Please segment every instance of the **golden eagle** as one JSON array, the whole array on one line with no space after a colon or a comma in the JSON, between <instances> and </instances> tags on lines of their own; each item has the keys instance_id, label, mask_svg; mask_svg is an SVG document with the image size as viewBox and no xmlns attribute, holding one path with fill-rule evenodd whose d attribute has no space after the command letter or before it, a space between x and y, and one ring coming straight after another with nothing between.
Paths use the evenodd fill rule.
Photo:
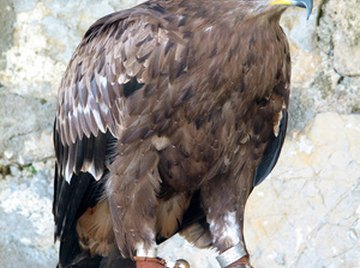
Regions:
<instances>
[{"instance_id":1,"label":"golden eagle","mask_svg":"<svg viewBox=\"0 0 360 268\"><path fill-rule=\"evenodd\" d=\"M289 5L306 8L310 16L313 0L150 0L133 8L108 15L95 22L86 33L73 55L59 89L54 131L56 162L53 210L56 225L54 237L60 240L59 267L165 267L165 261L156 257L156 244L179 232L199 247L214 246L219 252L218 261L222 267L246 267L250 265L243 234L244 207L253 188L269 174L278 159L286 131L290 76L290 57L287 39L279 24L280 16Z\"/></svg>"}]
</instances>

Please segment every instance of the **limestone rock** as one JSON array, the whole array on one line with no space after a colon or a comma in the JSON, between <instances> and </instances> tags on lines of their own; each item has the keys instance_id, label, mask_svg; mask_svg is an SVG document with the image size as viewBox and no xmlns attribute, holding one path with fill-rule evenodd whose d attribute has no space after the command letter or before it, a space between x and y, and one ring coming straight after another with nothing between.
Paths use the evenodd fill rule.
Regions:
<instances>
[{"instance_id":1,"label":"limestone rock","mask_svg":"<svg viewBox=\"0 0 360 268\"><path fill-rule=\"evenodd\" d=\"M271 176L255 190L248 202L247 212L246 235L251 240L247 243L251 249L258 254L254 262L255 267L358 267L360 263L360 257L358 251L360 226L358 224L360 197L360 116L343 116L333 113L325 113L317 116L304 132L294 134L293 138L287 140L278 164Z\"/></svg>"},{"instance_id":2,"label":"limestone rock","mask_svg":"<svg viewBox=\"0 0 360 268\"><path fill-rule=\"evenodd\" d=\"M53 243L53 219L51 214L52 196L51 170L53 161L46 163L37 163L20 170L18 166L11 166L11 174L4 177L0 176L0 267L7 268L30 267L48 268L56 266L57 248Z\"/></svg>"},{"instance_id":3,"label":"limestone rock","mask_svg":"<svg viewBox=\"0 0 360 268\"><path fill-rule=\"evenodd\" d=\"M317 42L319 50L319 54L322 59L322 64L318 67L319 71L314 82L311 86L310 92L304 92L310 98L317 96L313 107L317 112L334 111L342 113L348 113L356 111L360 100L360 94L358 94L360 86L358 78L360 74L360 66L359 57L360 45L359 41L360 31L359 27L360 21L358 14L360 8L358 0L340 1L331 0L327 1L319 1L319 15L317 23Z\"/></svg>"},{"instance_id":4,"label":"limestone rock","mask_svg":"<svg viewBox=\"0 0 360 268\"><path fill-rule=\"evenodd\" d=\"M54 109L54 104L43 101L32 97L10 94L0 87L0 112L1 116L0 123L0 163L18 163L22 165L28 164L32 162L46 159L53 156L53 152L52 137L51 138L53 119L51 115Z\"/></svg>"},{"instance_id":5,"label":"limestone rock","mask_svg":"<svg viewBox=\"0 0 360 268\"><path fill-rule=\"evenodd\" d=\"M0 0L0 25L2 25L0 28L0 70L4 68L6 66L5 55L3 55L3 52L7 50L11 47L12 43L12 38L13 24L15 21L15 13L11 6L11 1L9 0Z\"/></svg>"},{"instance_id":6,"label":"limestone rock","mask_svg":"<svg viewBox=\"0 0 360 268\"><path fill-rule=\"evenodd\" d=\"M331 1L327 2L326 16L329 16L334 27L330 30L334 31L332 40L334 52L334 66L337 72L344 76L349 76L360 75L360 28L359 30L360 19L358 15L359 1L355 0L350 0L345 2Z\"/></svg>"}]
</instances>

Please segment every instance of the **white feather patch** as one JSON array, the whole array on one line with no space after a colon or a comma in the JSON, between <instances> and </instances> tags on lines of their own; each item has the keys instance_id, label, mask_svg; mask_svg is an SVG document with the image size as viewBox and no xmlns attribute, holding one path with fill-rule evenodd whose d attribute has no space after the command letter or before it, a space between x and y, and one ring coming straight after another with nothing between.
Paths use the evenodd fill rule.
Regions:
<instances>
[{"instance_id":1,"label":"white feather patch","mask_svg":"<svg viewBox=\"0 0 360 268\"><path fill-rule=\"evenodd\" d=\"M95 169L95 165L93 161L89 162L85 162L82 167L81 171L84 172L88 172L93 176L95 180L99 181L101 178L103 174L103 171L101 170L97 170Z\"/></svg>"},{"instance_id":2,"label":"white feather patch","mask_svg":"<svg viewBox=\"0 0 360 268\"><path fill-rule=\"evenodd\" d=\"M274 136L277 137L278 137L280 129L280 124L283 116L282 115L282 111L280 111L277 116L277 120L274 125L273 130Z\"/></svg>"},{"instance_id":3,"label":"white feather patch","mask_svg":"<svg viewBox=\"0 0 360 268\"><path fill-rule=\"evenodd\" d=\"M96 123L99 129L102 133L105 133L106 131L104 124L103 125L102 119L99 112L98 112L95 108L92 112L93 115Z\"/></svg>"},{"instance_id":4,"label":"white feather patch","mask_svg":"<svg viewBox=\"0 0 360 268\"><path fill-rule=\"evenodd\" d=\"M136 256L143 257L149 257L153 258L157 257L157 249L155 244L150 247L151 248L146 249L144 245L144 243L140 242L135 245L136 252Z\"/></svg>"},{"instance_id":5,"label":"white feather patch","mask_svg":"<svg viewBox=\"0 0 360 268\"><path fill-rule=\"evenodd\" d=\"M161 136L163 137L155 136L154 136L151 141L153 145L156 149L156 150L160 151L164 149L170 145L170 141L167 137Z\"/></svg>"},{"instance_id":6,"label":"white feather patch","mask_svg":"<svg viewBox=\"0 0 360 268\"><path fill-rule=\"evenodd\" d=\"M206 28L205 27L204 32L208 32L212 31L213 27L214 26L210 26Z\"/></svg>"},{"instance_id":7,"label":"white feather patch","mask_svg":"<svg viewBox=\"0 0 360 268\"><path fill-rule=\"evenodd\" d=\"M71 170L69 161L67 161L65 169L65 173L64 175L65 179L68 183L69 184L70 184L72 176L72 172Z\"/></svg>"},{"instance_id":8,"label":"white feather patch","mask_svg":"<svg viewBox=\"0 0 360 268\"><path fill-rule=\"evenodd\" d=\"M210 221L210 229L213 235L219 239L220 241L227 240L231 241L231 244L234 245L239 244L241 235L240 231L240 227L236 219L236 212L234 211L232 212L228 212L224 217L223 221L223 225L220 225L214 221Z\"/></svg>"},{"instance_id":9,"label":"white feather patch","mask_svg":"<svg viewBox=\"0 0 360 268\"><path fill-rule=\"evenodd\" d=\"M107 86L107 82L108 84L107 79L105 76L99 75L99 80L103 88L106 88Z\"/></svg>"},{"instance_id":10,"label":"white feather patch","mask_svg":"<svg viewBox=\"0 0 360 268\"><path fill-rule=\"evenodd\" d=\"M117 80L120 85L127 83L130 79L127 77L126 73L121 73Z\"/></svg>"}]
</instances>

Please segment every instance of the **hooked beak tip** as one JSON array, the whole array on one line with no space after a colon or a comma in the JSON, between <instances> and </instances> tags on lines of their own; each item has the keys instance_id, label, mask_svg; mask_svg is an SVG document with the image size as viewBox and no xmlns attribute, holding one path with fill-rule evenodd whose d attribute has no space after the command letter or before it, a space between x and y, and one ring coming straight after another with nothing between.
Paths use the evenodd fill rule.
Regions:
<instances>
[{"instance_id":1,"label":"hooked beak tip","mask_svg":"<svg viewBox=\"0 0 360 268\"><path fill-rule=\"evenodd\" d=\"M311 13L312 15L313 4L313 0L293 0L293 4L296 6L303 8L305 8L307 11L307 20L309 20Z\"/></svg>"}]
</instances>

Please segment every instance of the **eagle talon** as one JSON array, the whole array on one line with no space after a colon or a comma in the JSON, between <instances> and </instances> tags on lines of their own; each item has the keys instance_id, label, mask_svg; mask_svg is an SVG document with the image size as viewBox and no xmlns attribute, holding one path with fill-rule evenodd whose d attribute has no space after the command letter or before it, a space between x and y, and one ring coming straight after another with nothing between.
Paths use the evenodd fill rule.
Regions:
<instances>
[{"instance_id":1,"label":"eagle talon","mask_svg":"<svg viewBox=\"0 0 360 268\"><path fill-rule=\"evenodd\" d=\"M143 257L135 256L134 259L136 263L136 268L167 268L166 263L166 261L160 258L154 257L156 258L150 257Z\"/></svg>"},{"instance_id":2,"label":"eagle talon","mask_svg":"<svg viewBox=\"0 0 360 268\"><path fill-rule=\"evenodd\" d=\"M180 259L176 261L174 268L190 268L190 264L185 260L184 259Z\"/></svg>"}]
</instances>

